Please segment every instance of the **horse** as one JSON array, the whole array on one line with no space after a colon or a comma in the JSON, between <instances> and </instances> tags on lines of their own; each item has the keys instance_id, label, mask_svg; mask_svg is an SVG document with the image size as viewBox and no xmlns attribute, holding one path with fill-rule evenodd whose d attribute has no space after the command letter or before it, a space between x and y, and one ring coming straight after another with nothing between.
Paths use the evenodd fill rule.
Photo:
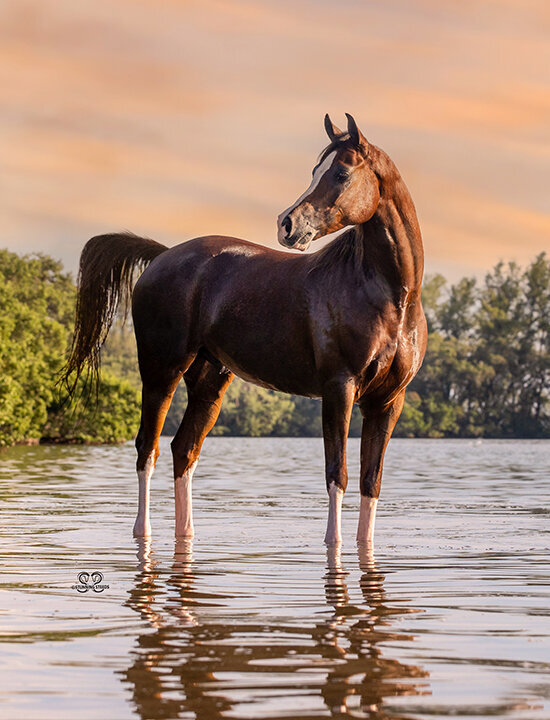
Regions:
<instances>
[{"instance_id":1,"label":"horse","mask_svg":"<svg viewBox=\"0 0 550 720\"><path fill-rule=\"evenodd\" d=\"M385 450L404 403L405 389L420 368L426 348L427 330L421 299L423 248L415 207L402 177L388 155L365 138L351 115L347 114L347 131L339 130L326 114L324 125L330 141L317 160L308 189L278 217L278 241L284 248L303 251L296 255L232 237L213 235L193 239L172 247L128 233L95 236L85 245L80 258L75 327L70 355L62 375L73 391L82 372L98 381L100 350L121 304L131 304L142 385L141 420L137 438L138 511L132 534L137 537L150 537L149 497L151 477L159 454L158 441L175 390L182 377L188 390L188 404L171 446L173 458L176 538L193 538L192 480L204 439L217 421L225 392L235 376L266 388L321 399L328 512L325 544L341 544L341 506L347 485L346 446L352 408L356 402L362 414L360 489L361 494L357 543L372 547ZM314 240L346 228L317 252L302 254Z\"/></svg>"}]
</instances>

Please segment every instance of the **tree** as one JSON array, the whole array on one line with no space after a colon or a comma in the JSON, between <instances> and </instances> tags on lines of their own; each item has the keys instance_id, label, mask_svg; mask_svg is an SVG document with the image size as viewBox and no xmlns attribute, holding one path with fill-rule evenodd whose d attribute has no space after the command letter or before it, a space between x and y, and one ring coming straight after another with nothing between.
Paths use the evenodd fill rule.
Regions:
<instances>
[{"instance_id":1,"label":"tree","mask_svg":"<svg viewBox=\"0 0 550 720\"><path fill-rule=\"evenodd\" d=\"M550 261L542 253L524 272L514 262L507 265L499 263L485 278L480 286L472 279L465 279L448 289L439 276L426 282L426 304L430 325L428 348L423 367L409 388L421 401L415 401L414 414L410 411L407 400L404 412L408 413L408 432L414 432L410 423L416 418L417 434L431 436L546 437L550 435L549 387L550 383Z\"/></svg>"},{"instance_id":2,"label":"tree","mask_svg":"<svg viewBox=\"0 0 550 720\"><path fill-rule=\"evenodd\" d=\"M483 385L480 404L487 433L494 435L523 437L547 435L549 428L548 410L550 375L549 315L550 311L550 263L543 253L522 273L517 265L500 263L486 276L479 300L477 344L475 358L491 366L495 371Z\"/></svg>"},{"instance_id":3,"label":"tree","mask_svg":"<svg viewBox=\"0 0 550 720\"><path fill-rule=\"evenodd\" d=\"M75 291L70 276L64 273L60 264L42 254L22 258L3 249L0 253L0 302L3 310L0 316L0 444L5 445L39 438L47 416L48 408L53 400L55 376L63 361L68 341L67 327L73 314Z\"/></svg>"},{"instance_id":4,"label":"tree","mask_svg":"<svg viewBox=\"0 0 550 720\"><path fill-rule=\"evenodd\" d=\"M86 391L81 381L77 387L75 399L67 403L62 397L50 405L47 420L41 432L42 442L65 443L85 443L89 444L120 443L136 436L139 424L139 393L130 383L107 373L102 373L97 399L94 394L86 399Z\"/></svg>"},{"instance_id":5,"label":"tree","mask_svg":"<svg viewBox=\"0 0 550 720\"><path fill-rule=\"evenodd\" d=\"M429 339L427 353L421 370L408 389L402 416L395 430L395 436L415 437L480 437L550 436L548 387L550 378L550 264L545 255L541 255L523 272L515 265L498 264L480 283L473 278L464 278L450 286L441 275L427 276L423 289L423 303L429 324ZM214 434L272 434L302 436L322 436L321 402L307 398L283 395L259 388L251 387L236 379L227 392ZM106 349L107 368L123 373L140 387L136 372L135 346L124 336L115 334ZM186 407L186 393L183 382L176 393L164 427L164 433L175 434ZM350 436L360 435L362 420L358 407L354 407L350 428Z\"/></svg>"},{"instance_id":6,"label":"tree","mask_svg":"<svg viewBox=\"0 0 550 720\"><path fill-rule=\"evenodd\" d=\"M542 253L523 271L513 263L500 263L479 282L467 277L450 286L440 274L425 279L422 298L429 324L428 350L421 371L409 386L401 419L394 435L410 437L550 437L550 260ZM70 275L64 272L61 264L44 255L20 257L3 249L0 253L0 438L0 445L43 439L58 442L119 442L135 436L139 419L139 393L141 386L132 323L116 322L102 351L102 378L98 406L82 402L65 405L55 382L66 355L72 332L76 288ZM213 434L322 436L320 401L278 393L235 379L228 390ZM175 394L164 428L166 434L175 434L188 402L183 382ZM358 407L354 407L349 435L360 435L362 420Z\"/></svg>"},{"instance_id":7,"label":"tree","mask_svg":"<svg viewBox=\"0 0 550 720\"><path fill-rule=\"evenodd\" d=\"M139 411L135 391L125 382L111 378L104 378L105 394L102 398L100 408L92 414L90 407L72 406L68 414L60 401L60 391L56 386L56 377L65 359L72 332L75 301L75 288L70 274L64 272L60 263L44 255L19 256L6 250L0 250L0 301L2 309L0 316L0 445L41 440L45 434L60 441L69 430L67 424L70 414L75 421L81 412L81 440L98 442L123 440L133 436ZM72 429L67 439L74 440L76 436Z\"/></svg>"}]
</instances>

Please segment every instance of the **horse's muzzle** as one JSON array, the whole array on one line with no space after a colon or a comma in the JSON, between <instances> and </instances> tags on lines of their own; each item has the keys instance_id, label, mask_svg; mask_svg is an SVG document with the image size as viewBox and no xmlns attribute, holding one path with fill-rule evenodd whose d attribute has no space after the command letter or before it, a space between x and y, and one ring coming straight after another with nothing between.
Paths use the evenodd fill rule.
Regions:
<instances>
[{"instance_id":1,"label":"horse's muzzle","mask_svg":"<svg viewBox=\"0 0 550 720\"><path fill-rule=\"evenodd\" d=\"M290 214L283 217L279 216L278 221L278 242L284 247L303 251L308 248L315 235L315 231L311 227L307 226L304 228L299 225L294 224Z\"/></svg>"},{"instance_id":2,"label":"horse's muzzle","mask_svg":"<svg viewBox=\"0 0 550 720\"><path fill-rule=\"evenodd\" d=\"M311 238L309 235L306 237L301 237L296 240L291 238L281 241L282 245L287 248L292 249L303 251L307 250L311 242Z\"/></svg>"}]
</instances>

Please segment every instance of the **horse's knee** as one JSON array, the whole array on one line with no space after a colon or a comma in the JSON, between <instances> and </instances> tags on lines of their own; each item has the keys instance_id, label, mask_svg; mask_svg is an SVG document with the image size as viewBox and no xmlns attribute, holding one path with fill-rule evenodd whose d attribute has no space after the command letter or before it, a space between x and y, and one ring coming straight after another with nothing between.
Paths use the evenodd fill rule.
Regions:
<instances>
[{"instance_id":1,"label":"horse's knee","mask_svg":"<svg viewBox=\"0 0 550 720\"><path fill-rule=\"evenodd\" d=\"M171 442L171 448L173 460L175 476L182 476L198 459L199 453L194 445L184 444L176 437Z\"/></svg>"},{"instance_id":2,"label":"horse's knee","mask_svg":"<svg viewBox=\"0 0 550 720\"><path fill-rule=\"evenodd\" d=\"M326 485L327 493L330 495L332 488L336 487L340 491L341 491L343 495L346 491L348 482L347 477L343 478L344 477L340 477L336 479L326 478Z\"/></svg>"},{"instance_id":3,"label":"horse's knee","mask_svg":"<svg viewBox=\"0 0 550 720\"><path fill-rule=\"evenodd\" d=\"M137 469L140 470L144 469L148 460L151 456L155 465L160 453L158 447L158 437L149 432L146 432L143 421L143 419L135 439L135 446L137 453Z\"/></svg>"},{"instance_id":4,"label":"horse's knee","mask_svg":"<svg viewBox=\"0 0 550 720\"><path fill-rule=\"evenodd\" d=\"M135 442L137 453L136 467L138 471L145 470L149 462L152 462L154 468L160 453L157 445L153 446L146 442L143 434L140 430Z\"/></svg>"},{"instance_id":5,"label":"horse's knee","mask_svg":"<svg viewBox=\"0 0 550 720\"><path fill-rule=\"evenodd\" d=\"M330 495L331 487L335 486L343 492L346 491L348 480L346 468L342 465L329 463L326 467L326 485L327 491Z\"/></svg>"},{"instance_id":6,"label":"horse's knee","mask_svg":"<svg viewBox=\"0 0 550 720\"><path fill-rule=\"evenodd\" d=\"M362 474L360 480L360 490L361 496L373 498L375 499L379 497L381 486L381 472L379 467L373 467Z\"/></svg>"}]
</instances>

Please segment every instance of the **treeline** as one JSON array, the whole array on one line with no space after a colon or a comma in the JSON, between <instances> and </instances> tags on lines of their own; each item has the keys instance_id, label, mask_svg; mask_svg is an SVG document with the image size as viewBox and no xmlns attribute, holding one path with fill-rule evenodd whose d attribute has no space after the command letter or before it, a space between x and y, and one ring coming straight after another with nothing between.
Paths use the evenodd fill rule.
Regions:
<instances>
[{"instance_id":1,"label":"treeline","mask_svg":"<svg viewBox=\"0 0 550 720\"><path fill-rule=\"evenodd\" d=\"M399 433L428 437L550 437L550 260L542 253L523 272L515 263L506 264L500 263L478 284L475 279L466 278L449 287L441 275L428 278L423 290L423 302L429 325L428 349L422 369L409 387L406 412Z\"/></svg>"},{"instance_id":2,"label":"treeline","mask_svg":"<svg viewBox=\"0 0 550 720\"><path fill-rule=\"evenodd\" d=\"M441 275L428 277L424 283L423 300L429 325L428 351L421 372L410 385L404 410L394 435L408 437L550 437L550 261L542 254L523 272L516 264L498 265L480 282L468 278L449 286ZM94 401L66 404L66 393L55 385L56 376L64 362L72 333L75 296L74 282L58 263L46 256L20 257L5 250L0 255L0 445L29 441L72 442L117 442L134 437L139 421L139 377L132 327L117 325L112 332L102 354L102 381L97 406ZM219 419L212 434L255 436L321 436L321 402L273 392L235 380L227 391ZM183 382L174 398L163 432L174 434L185 410L186 396ZM361 417L357 407L352 418L351 435L360 435Z\"/></svg>"},{"instance_id":3,"label":"treeline","mask_svg":"<svg viewBox=\"0 0 550 720\"><path fill-rule=\"evenodd\" d=\"M5 250L0 250L0 445L43 440L58 442L119 442L131 437L136 431L139 418L139 393L131 383L107 372L103 378L103 383L97 406L63 402L67 396L62 389L56 387L56 377L65 360L72 332L75 303L75 288L71 276L63 271L61 264L44 255L21 257Z\"/></svg>"},{"instance_id":4,"label":"treeline","mask_svg":"<svg viewBox=\"0 0 550 720\"><path fill-rule=\"evenodd\" d=\"M515 264L499 264L479 282L472 278L465 278L450 286L441 275L430 276L424 281L423 302L429 326L428 351L422 368L409 387L403 412L394 434L403 437L550 437L550 260L542 253L523 271ZM321 403L315 400L278 393L253 386L236 379L230 386L225 396L220 416L211 434L245 436L321 436ZM104 365L139 384L133 339L130 334L118 331L111 339L104 355ZM186 406L185 388L182 383L176 394L164 428L165 434L174 435ZM361 435L361 417L355 407L350 428L351 436Z\"/></svg>"}]
</instances>

